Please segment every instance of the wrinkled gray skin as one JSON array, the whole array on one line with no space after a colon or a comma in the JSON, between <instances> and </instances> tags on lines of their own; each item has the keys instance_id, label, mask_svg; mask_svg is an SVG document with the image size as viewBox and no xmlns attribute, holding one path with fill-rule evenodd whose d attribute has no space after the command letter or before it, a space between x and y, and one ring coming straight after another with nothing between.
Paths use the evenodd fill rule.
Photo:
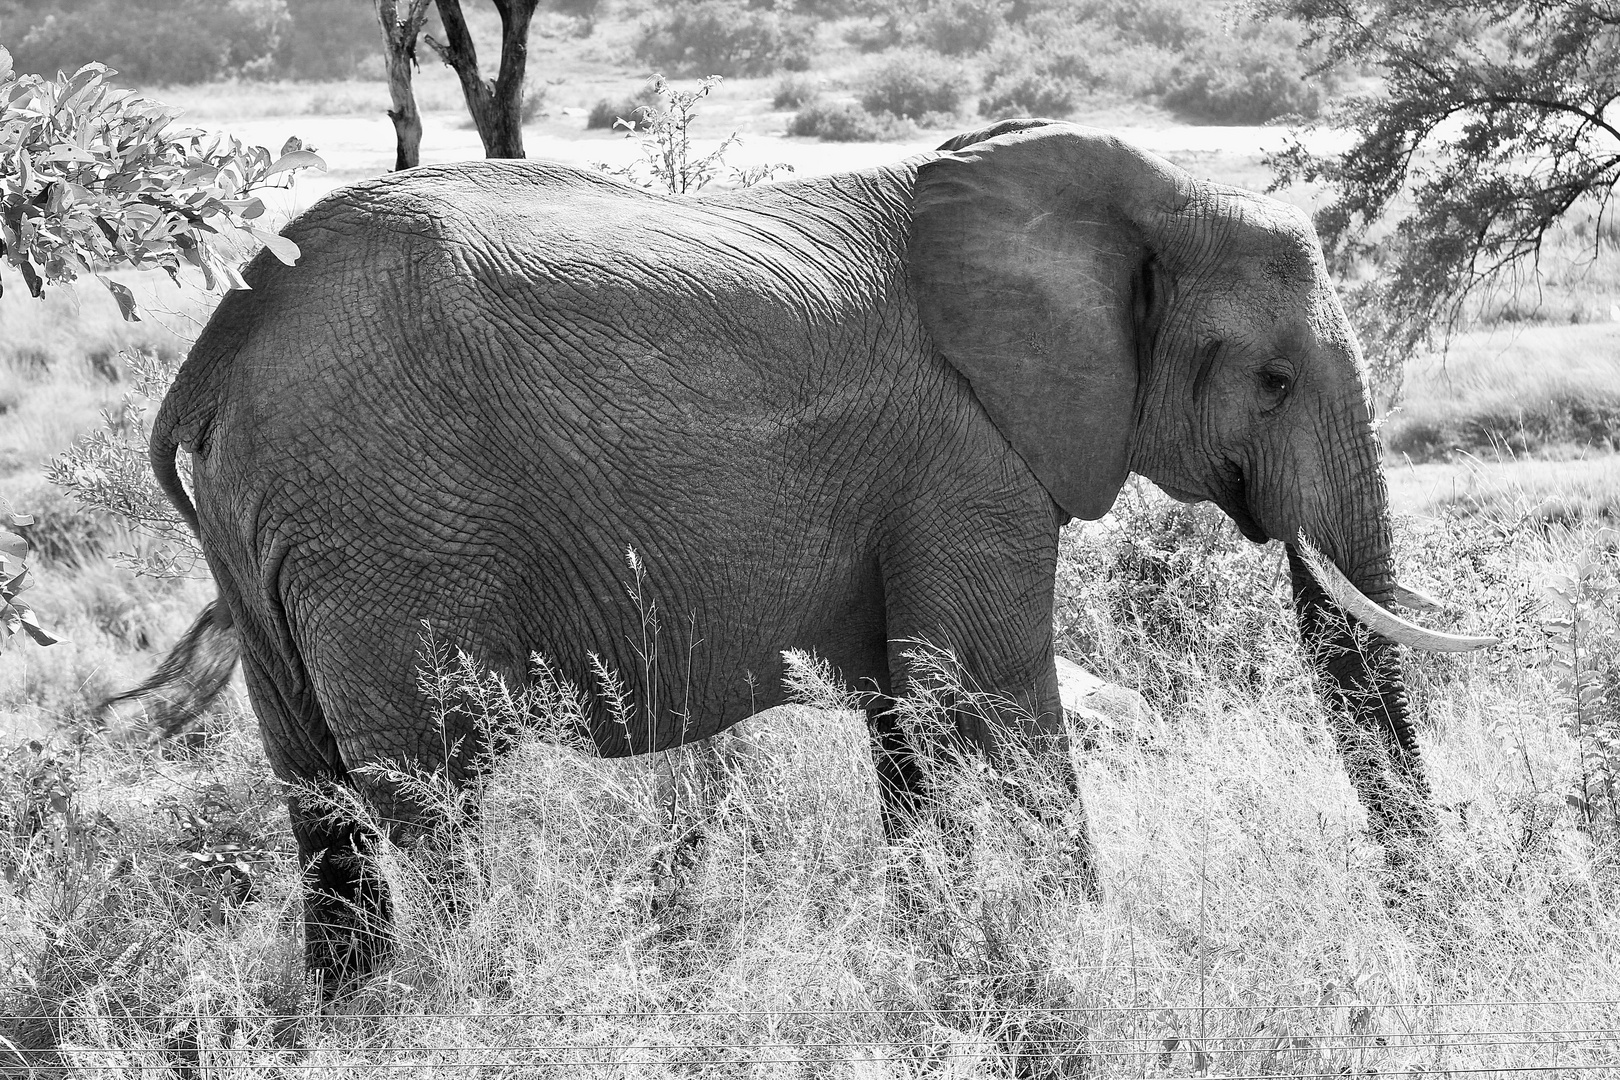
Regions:
<instances>
[{"instance_id":1,"label":"wrinkled gray skin","mask_svg":"<svg viewBox=\"0 0 1620 1080\"><path fill-rule=\"evenodd\" d=\"M1185 500L1215 500L1254 541L1307 534L1371 599L1386 600L1393 582L1387 500L1359 353L1307 219L1286 205L1201 181L1110 136L1065 124L1020 120L952 140L943 150L886 168L685 199L656 196L563 165L499 160L424 168L352 186L324 200L285 230L304 252L295 268L261 256L208 324L163 405L153 441L153 462L172 499L190 511L174 467L177 446L190 452L200 537L241 645L248 687L274 770L285 779L357 783L406 831L422 815L395 791L355 771L389 760L436 766L464 769L471 733L441 730L416 683L424 632L517 680L538 652L586 686L586 652L601 654L657 712L627 730L598 714L589 734L604 755L625 755L701 739L782 700L782 649L814 649L852 684L905 693L908 638L952 647L978 685L1019 702L1030 716L963 728L992 758L1011 740L1033 740L1066 761L1051 626L1058 528L1072 517L1101 517L1132 470ZM1387 645L1359 648L1295 559L1300 617L1345 724L1356 780L1381 834L1421 834L1429 813L1398 669ZM294 826L307 872L310 963L341 980L367 968L378 942L349 928L344 899L380 908L384 900L359 876L348 833L323 825L294 800ZM921 775L890 723L874 709L875 745L890 831L902 829ZM625 598L625 548L638 551L663 619L653 686L643 684L638 612ZM1089 841L1081 838L1083 876L1094 891Z\"/></svg>"}]
</instances>

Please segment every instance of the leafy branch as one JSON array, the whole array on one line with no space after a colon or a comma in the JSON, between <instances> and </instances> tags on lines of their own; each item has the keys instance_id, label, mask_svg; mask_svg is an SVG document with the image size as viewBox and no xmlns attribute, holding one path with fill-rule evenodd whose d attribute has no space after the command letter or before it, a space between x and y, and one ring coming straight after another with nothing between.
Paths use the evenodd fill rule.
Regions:
<instances>
[{"instance_id":1,"label":"leafy branch","mask_svg":"<svg viewBox=\"0 0 1620 1080\"><path fill-rule=\"evenodd\" d=\"M749 187L771 180L779 171L793 172L791 164L762 165L743 168L726 166L725 154L742 140L734 131L711 153L694 159L689 129L696 117L696 107L723 79L719 76L707 76L694 91L680 91L671 86L662 74L653 75L650 86L662 105L646 110L641 120L619 118L614 125L640 141L641 159L616 169L601 163L598 167L643 188L659 188L676 195L700 191L728 168L738 186Z\"/></svg>"},{"instance_id":2,"label":"leafy branch","mask_svg":"<svg viewBox=\"0 0 1620 1080\"><path fill-rule=\"evenodd\" d=\"M1326 63L1376 69L1383 78L1376 90L1343 99L1311 126L1351 130L1355 141L1340 154L1313 153L1299 137L1267 160L1277 177L1273 188L1299 182L1325 184L1331 197L1317 214L1317 226L1334 269L1349 279L1373 268L1350 292L1375 369L1398 384L1401 365L1414 348L1457 329L1469 298L1538 267L1548 233L1577 206L1594 205L1601 215L1620 180L1620 135L1610 107L1620 98L1620 3L1562 0L1267 0L1265 12L1300 19L1310 28L1304 48L1321 47Z\"/></svg>"},{"instance_id":3,"label":"leafy branch","mask_svg":"<svg viewBox=\"0 0 1620 1080\"><path fill-rule=\"evenodd\" d=\"M129 391L124 394L116 411L103 410L101 427L80 438L64 453L48 462L45 478L84 505L117 516L135 533L153 537L157 545L142 551L118 551L114 557L119 564L139 575L167 578L186 576L203 560L198 540L155 482L148 457L151 408L163 398L177 371L181 360L148 353L127 352L120 355L131 377Z\"/></svg>"},{"instance_id":4,"label":"leafy branch","mask_svg":"<svg viewBox=\"0 0 1620 1080\"><path fill-rule=\"evenodd\" d=\"M11 513L8 509L0 513L0 652L10 637L22 632L42 646L54 644L61 640L44 629L31 606L18 595L33 585L26 563L26 558L30 545L24 531L34 523L30 516Z\"/></svg>"},{"instance_id":5,"label":"leafy branch","mask_svg":"<svg viewBox=\"0 0 1620 1080\"><path fill-rule=\"evenodd\" d=\"M178 111L110 83L111 69L89 63L70 76L17 75L8 52L0 47L0 254L37 298L46 286L94 276L111 292L126 320L138 319L132 290L106 275L114 268L162 269L178 282L182 268L199 270L206 288L246 288L231 256L261 243L289 265L299 257L296 244L257 224L267 209L255 192L301 168L324 167L323 161L293 138L278 155L223 134L174 126Z\"/></svg>"},{"instance_id":6,"label":"leafy branch","mask_svg":"<svg viewBox=\"0 0 1620 1080\"><path fill-rule=\"evenodd\" d=\"M1550 661L1559 674L1561 702L1566 712L1565 729L1576 742L1579 768L1578 789L1566 798L1589 831L1601 823L1620 831L1620 801L1616 791L1620 776L1620 686L1620 586L1597 552L1582 552L1569 573L1557 574L1546 583L1548 609L1543 621L1553 650Z\"/></svg>"}]
</instances>

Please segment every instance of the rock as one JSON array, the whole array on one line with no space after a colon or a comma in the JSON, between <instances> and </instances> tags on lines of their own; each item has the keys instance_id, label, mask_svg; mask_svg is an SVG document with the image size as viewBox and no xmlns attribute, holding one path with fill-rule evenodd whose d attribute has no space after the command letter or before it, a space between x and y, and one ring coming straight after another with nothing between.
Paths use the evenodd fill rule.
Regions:
<instances>
[{"instance_id":1,"label":"rock","mask_svg":"<svg viewBox=\"0 0 1620 1080\"><path fill-rule=\"evenodd\" d=\"M1105 738L1148 743L1155 737L1158 720L1141 694L1132 689L1103 681L1073 661L1059 655L1056 659L1061 701L1067 718L1077 734L1080 745L1089 749Z\"/></svg>"}]
</instances>

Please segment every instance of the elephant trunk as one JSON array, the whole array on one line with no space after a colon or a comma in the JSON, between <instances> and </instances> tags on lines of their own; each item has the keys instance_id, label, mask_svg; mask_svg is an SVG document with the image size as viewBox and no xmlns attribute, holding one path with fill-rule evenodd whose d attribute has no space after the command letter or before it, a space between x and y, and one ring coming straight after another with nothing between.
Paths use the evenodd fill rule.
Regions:
<instances>
[{"instance_id":1,"label":"elephant trunk","mask_svg":"<svg viewBox=\"0 0 1620 1080\"><path fill-rule=\"evenodd\" d=\"M1431 835L1435 822L1433 799L1425 777L1396 646L1392 642L1369 635L1333 598L1310 567L1310 561L1299 544L1288 544L1287 551L1297 618L1310 658L1320 677L1321 689L1339 719L1334 730L1351 779L1368 813L1373 831L1390 849ZM1382 579L1357 585L1360 595L1382 598L1396 589L1386 557Z\"/></svg>"}]
</instances>

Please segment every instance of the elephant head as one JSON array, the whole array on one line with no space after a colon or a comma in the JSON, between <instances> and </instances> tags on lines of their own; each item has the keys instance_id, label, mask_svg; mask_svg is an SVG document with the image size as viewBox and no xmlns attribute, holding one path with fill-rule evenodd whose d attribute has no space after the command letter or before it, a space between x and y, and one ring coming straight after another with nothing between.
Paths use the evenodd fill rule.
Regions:
<instances>
[{"instance_id":1,"label":"elephant head","mask_svg":"<svg viewBox=\"0 0 1620 1080\"><path fill-rule=\"evenodd\" d=\"M1395 581L1387 492L1363 360L1307 216L1292 207L1242 190L1210 184L1104 133L1047 121L1014 121L952 140L918 170L912 276L923 318L940 350L968 380L988 413L1064 512L1089 520L1106 514L1129 472L1142 474L1179 500L1216 502L1250 540L1287 543L1300 623L1330 700L1350 722L1339 726L1348 766L1377 831L1389 838L1423 833L1432 815L1392 640L1429 648L1470 648L1492 640L1432 634L1390 614L1382 605L1413 597Z\"/></svg>"}]
</instances>

